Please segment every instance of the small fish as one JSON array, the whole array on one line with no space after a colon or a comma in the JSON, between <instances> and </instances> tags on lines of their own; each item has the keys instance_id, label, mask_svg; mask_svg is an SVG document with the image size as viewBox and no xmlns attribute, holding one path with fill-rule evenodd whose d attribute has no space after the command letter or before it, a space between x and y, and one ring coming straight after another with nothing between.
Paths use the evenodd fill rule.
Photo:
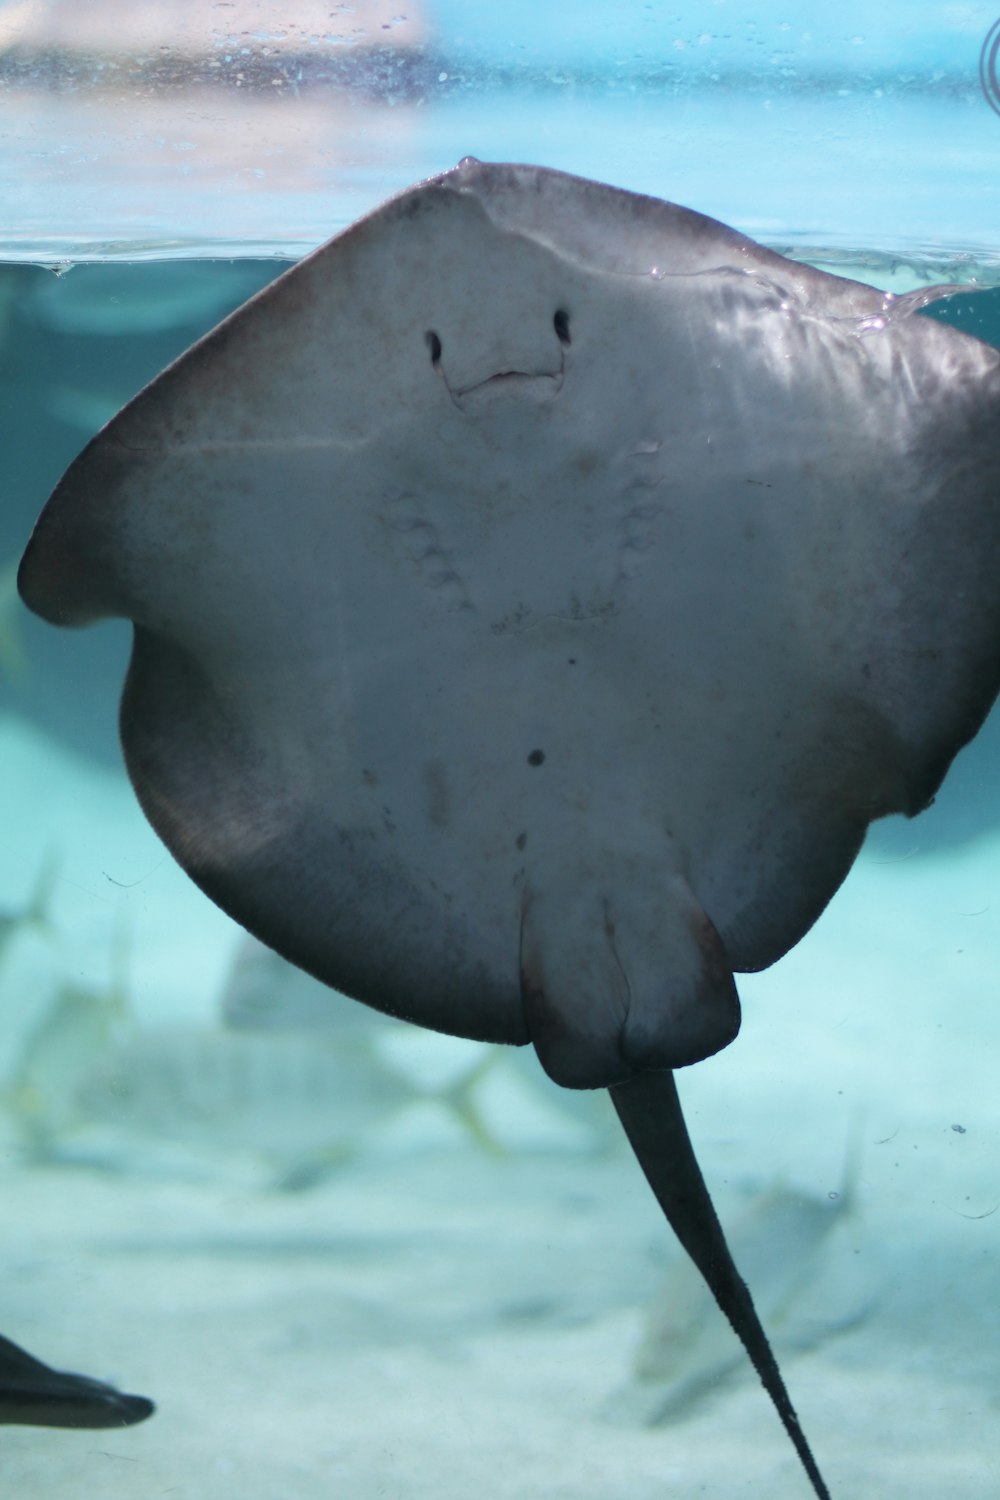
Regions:
<instances>
[{"instance_id":1,"label":"small fish","mask_svg":"<svg viewBox=\"0 0 1000 1500\"><path fill-rule=\"evenodd\" d=\"M28 1033L7 1083L0 1092L0 1101L18 1127L27 1151L36 1159L49 1160L56 1156L58 1139L85 1121L79 1106L79 1090L116 1039L130 1015L126 981L127 956L125 936L120 933L112 953L112 977L107 989L93 988L70 982L61 983L47 1009Z\"/></svg>"},{"instance_id":2,"label":"small fish","mask_svg":"<svg viewBox=\"0 0 1000 1500\"><path fill-rule=\"evenodd\" d=\"M874 1299L871 1257L858 1251L861 1235L855 1210L856 1154L850 1150L842 1189L824 1198L777 1184L756 1194L733 1225L729 1237L735 1258L755 1287L755 1302L767 1321L774 1347L780 1353L802 1352L864 1320ZM690 1262L683 1260L671 1267L649 1312L634 1362L634 1381L611 1401L611 1410L653 1426L677 1420L706 1395L734 1375L746 1371L740 1343L730 1327L716 1317L713 1298Z\"/></svg>"},{"instance_id":3,"label":"small fish","mask_svg":"<svg viewBox=\"0 0 1000 1500\"><path fill-rule=\"evenodd\" d=\"M477 1045L405 1026L336 992L248 935L240 944L219 1005L222 1029L244 1033L323 1033L347 1038L384 1072L387 1068L397 1080L413 1080L428 1097L437 1097L456 1113L474 1139L491 1150L538 1148L601 1151L618 1138L615 1118L604 1092L561 1090L545 1075L532 1049L493 1047L481 1052L481 1062L463 1061L458 1048ZM438 1064L429 1078L414 1062L412 1043L419 1038L420 1063L432 1061ZM478 1091L478 1081L488 1074L487 1089ZM355 1117L353 1130L361 1134L363 1123Z\"/></svg>"},{"instance_id":4,"label":"small fish","mask_svg":"<svg viewBox=\"0 0 1000 1500\"><path fill-rule=\"evenodd\" d=\"M313 1186L358 1153L367 1133L389 1125L413 1105L430 1102L440 1105L477 1144L490 1148L494 1144L471 1096L482 1074L492 1065L494 1052L486 1051L457 1077L439 1086L423 1087L399 1068L364 1029L346 1026L328 1033L311 1029L264 1032L189 1025L125 1028L75 1085L75 1109L83 1122L111 1129L121 1140L169 1142L211 1152L237 1151L256 1155L274 1170L274 1186L287 1190ZM384 1022L386 1034L398 1028Z\"/></svg>"},{"instance_id":5,"label":"small fish","mask_svg":"<svg viewBox=\"0 0 1000 1500\"><path fill-rule=\"evenodd\" d=\"M22 929L31 928L47 931L50 925L48 911L52 888L55 880L55 860L47 857L43 862L33 893L26 906L18 910L0 912L0 961L9 944ZM3 664L2 648L0 644L0 670ZM0 611L0 637L3 629L2 616Z\"/></svg>"},{"instance_id":6,"label":"small fish","mask_svg":"<svg viewBox=\"0 0 1000 1500\"><path fill-rule=\"evenodd\" d=\"M90 1377L52 1369L0 1335L0 1424L87 1429L102 1429L129 1426L147 1419L155 1411L154 1402L142 1396L121 1393L113 1387Z\"/></svg>"},{"instance_id":7,"label":"small fish","mask_svg":"<svg viewBox=\"0 0 1000 1500\"><path fill-rule=\"evenodd\" d=\"M393 1024L390 1018L341 995L292 964L248 934L240 944L220 1001L220 1021L226 1030L262 1032L351 1029L355 1031L390 1028Z\"/></svg>"}]
</instances>

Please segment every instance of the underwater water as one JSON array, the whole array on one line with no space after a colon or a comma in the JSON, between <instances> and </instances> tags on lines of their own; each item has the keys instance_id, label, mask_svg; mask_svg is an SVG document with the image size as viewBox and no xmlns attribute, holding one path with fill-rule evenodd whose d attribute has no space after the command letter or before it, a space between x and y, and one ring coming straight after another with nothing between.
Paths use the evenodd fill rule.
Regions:
<instances>
[{"instance_id":1,"label":"underwater water","mask_svg":"<svg viewBox=\"0 0 1000 1500\"><path fill-rule=\"evenodd\" d=\"M253 945L180 874L141 817L119 762L114 719L129 637L116 625L68 635L48 629L16 604L6 570L0 653L0 1329L54 1366L80 1370L155 1399L158 1413L136 1429L96 1434L4 1427L0 1468L11 1492L52 1500L187 1497L464 1496L476 1488L505 1497L803 1496L804 1480L768 1402L686 1266L621 1139L604 1096L570 1095L549 1085L531 1056L415 1032L320 989ZM980 1498L996 1490L1000 1375L1000 1005L1000 731L993 720L961 758L929 814L877 828L851 877L808 938L770 973L742 978L744 1028L734 1047L680 1078L692 1135L820 1464L836 1496ZM97 427L165 363L282 267L274 261L93 263L60 275L28 264L0 267L0 376L7 437L0 460L2 560L14 564L47 491ZM939 303L933 313L1000 344L1000 290Z\"/></svg>"},{"instance_id":2,"label":"underwater water","mask_svg":"<svg viewBox=\"0 0 1000 1500\"><path fill-rule=\"evenodd\" d=\"M252 943L181 874L142 818L121 766L114 723L130 636L122 623L58 633L24 612L13 571L45 496L90 437L149 377L297 256L390 193L469 155L540 162L690 204L774 245L896 291L948 279L994 288L928 310L1000 345L1000 278L995 191L1000 125L982 98L976 60L994 12L978 3L809 6L671 3L558 5L470 0L336 6L376 36L353 72L340 34L330 38L334 86L322 88L313 38L268 31L253 89L239 49L177 50L179 17L237 6L112 6L106 73L126 69L113 34L159 10L172 12L162 47L137 40L138 72L117 87L74 51L73 7L0 7L0 1049L0 1331L45 1361L154 1398L157 1414L139 1427L95 1433L2 1425L0 1485L34 1500L340 1500L621 1500L803 1500L807 1484L769 1402L664 1224L604 1097L557 1091L530 1055L412 1031L319 988ZM850 878L806 940L769 973L740 979L745 1021L736 1045L679 1079L694 1143L823 1473L838 1500L979 1500L998 1492L1000 1396L1000 716L993 716L922 819L877 827ZM204 69L222 62L227 85L206 87Z\"/></svg>"}]
</instances>

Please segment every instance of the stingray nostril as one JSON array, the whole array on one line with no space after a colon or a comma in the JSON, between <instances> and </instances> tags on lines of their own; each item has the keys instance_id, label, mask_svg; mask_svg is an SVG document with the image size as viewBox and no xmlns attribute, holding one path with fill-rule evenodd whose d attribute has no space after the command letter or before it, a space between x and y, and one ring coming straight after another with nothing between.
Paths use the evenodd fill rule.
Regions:
<instances>
[{"instance_id":1,"label":"stingray nostril","mask_svg":"<svg viewBox=\"0 0 1000 1500\"><path fill-rule=\"evenodd\" d=\"M571 341L568 312L564 309L558 309L555 313L553 319L553 326L558 339L563 345L569 345Z\"/></svg>"},{"instance_id":2,"label":"stingray nostril","mask_svg":"<svg viewBox=\"0 0 1000 1500\"><path fill-rule=\"evenodd\" d=\"M425 341L430 352L431 360L432 365L436 368L440 362L442 351L442 343L437 333L432 330L428 330L425 334Z\"/></svg>"}]
</instances>

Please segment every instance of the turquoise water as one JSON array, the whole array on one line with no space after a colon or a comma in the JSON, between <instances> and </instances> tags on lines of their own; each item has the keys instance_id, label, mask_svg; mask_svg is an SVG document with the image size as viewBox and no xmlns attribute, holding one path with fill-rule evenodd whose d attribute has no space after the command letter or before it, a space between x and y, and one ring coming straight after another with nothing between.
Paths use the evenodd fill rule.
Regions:
<instances>
[{"instance_id":1,"label":"turquoise water","mask_svg":"<svg viewBox=\"0 0 1000 1500\"><path fill-rule=\"evenodd\" d=\"M58 1365L75 1365L159 1400L152 1422L79 1450L70 1435L10 1429L9 1462L37 1496L77 1500L81 1464L104 1495L276 1496L462 1494L502 1465L494 1495L614 1496L625 1473L632 1495L723 1495L801 1496L802 1482L762 1399L709 1327L681 1373L696 1388L663 1427L643 1426L664 1402L636 1373L675 1254L599 1100L559 1095L528 1059L381 1032L370 1016L318 1033L288 973L260 973L234 928L177 873L139 817L119 765L114 723L128 634L114 625L67 636L9 609L2 699L4 832L0 845L0 903L15 918L41 880L46 928L14 923L0 961L0 1178L11 1230L0 1246L0 1327ZM746 1255L765 1270L801 1253L802 1276L758 1287L792 1386L836 1495L909 1496L917 1474L926 1493L981 1497L990 1485L981 1427L997 1396L993 1166L1000 1137L990 1060L1000 1042L990 1011L1000 940L992 925L1000 796L1000 728L991 720L925 818L878 828L861 865L814 934L773 972L741 984L749 1020L735 1048L685 1079L691 1122L727 1222L753 1224ZM0 458L4 558L17 557L42 498L89 436L156 371L282 267L273 261L84 264L63 275L25 265L0 270L3 405L8 436ZM1000 344L1000 290L938 303L932 313ZM850 1215L813 1244L815 1215L843 1191L850 1138L861 1134ZM885 1451L872 1408L900 1431L914 1457ZM99 1452L123 1458L109 1486Z\"/></svg>"},{"instance_id":2,"label":"turquoise water","mask_svg":"<svg viewBox=\"0 0 1000 1500\"><path fill-rule=\"evenodd\" d=\"M114 718L130 640L122 624L57 633L18 608L9 574L49 489L88 439L148 378L298 255L393 191L466 155L538 161L685 202L818 264L898 291L944 279L980 284L928 311L1000 346L1000 123L978 91L978 49L995 15L988 6L808 7L664 4L566 7L436 1L398 82L331 91L282 88L279 108L221 93L171 111L9 79L0 50L9 149L0 162L0 429L0 1029L0 1330L47 1360L153 1396L158 1414L138 1429L90 1435L4 1427L0 1471L12 1492L48 1500L141 1500L165 1492L197 1500L463 1499L690 1500L706 1496L803 1500L805 1483L761 1392L708 1322L682 1353L677 1387L641 1378L670 1364L663 1300L678 1296L679 1259L602 1099L558 1093L530 1059L407 1031L317 990L267 959L181 875L143 822L121 769ZM997 1490L994 1434L1000 1393L1000 1128L995 1081L1000 1048L1000 718L994 714L922 819L877 826L852 876L810 936L771 972L741 980L746 1022L736 1046L682 1078L688 1119L721 1212L746 1258L804 1425L837 1500L981 1500Z\"/></svg>"},{"instance_id":3,"label":"turquoise water","mask_svg":"<svg viewBox=\"0 0 1000 1500\"><path fill-rule=\"evenodd\" d=\"M396 11L377 0L331 9L301 0L295 12L263 0L241 21L241 0L215 8L189 33L196 6L131 10L99 36L110 57L97 68L70 10L35 0L36 25L0 15L0 90L4 103L4 150L0 155L0 261L233 254L298 256L394 192L469 155L555 166L694 206L771 242L891 252L974 256L995 272L1000 121L980 89L980 52L996 14L990 0L835 6L684 0L578 0L570 21L559 1L423 0Z\"/></svg>"}]
</instances>

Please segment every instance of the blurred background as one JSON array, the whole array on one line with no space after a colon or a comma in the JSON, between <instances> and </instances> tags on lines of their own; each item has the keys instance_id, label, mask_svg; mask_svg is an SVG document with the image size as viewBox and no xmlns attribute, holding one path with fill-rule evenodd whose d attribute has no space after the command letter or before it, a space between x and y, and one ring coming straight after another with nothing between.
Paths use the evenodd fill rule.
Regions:
<instances>
[{"instance_id":1,"label":"blurred background","mask_svg":"<svg viewBox=\"0 0 1000 1500\"><path fill-rule=\"evenodd\" d=\"M575 0L571 10L556 0L298 0L88 0L11 0L0 6L0 255L9 258L187 254L213 247L235 254L301 254L386 195L467 155L550 164L698 207L770 242L843 249L976 255L996 265L996 202L990 190L999 134L979 82L980 53L996 13L990 3L919 0L875 6L855 0L831 6L780 0Z\"/></svg>"}]
</instances>

